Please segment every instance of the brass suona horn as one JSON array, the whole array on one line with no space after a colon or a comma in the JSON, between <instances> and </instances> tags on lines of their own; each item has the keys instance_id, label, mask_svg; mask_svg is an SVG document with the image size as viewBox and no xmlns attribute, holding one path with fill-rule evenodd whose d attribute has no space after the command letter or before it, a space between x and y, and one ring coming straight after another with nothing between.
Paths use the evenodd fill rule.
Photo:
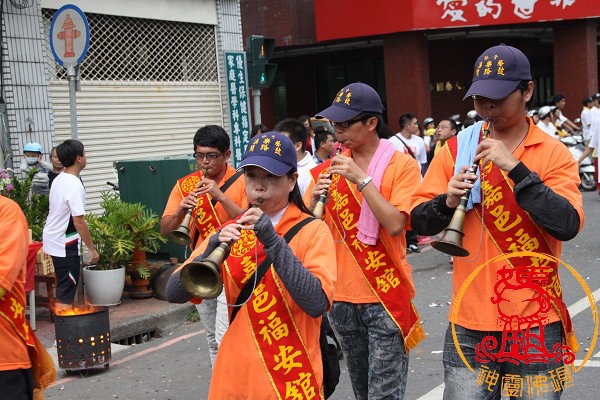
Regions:
<instances>
[{"instance_id":1,"label":"brass suona horn","mask_svg":"<svg viewBox=\"0 0 600 400\"><path fill-rule=\"evenodd\" d=\"M313 212L314 216L318 219L322 219L324 208L324 204L329 190L327 187L320 196L318 201L315 205ZM336 150L336 155L338 155L342 152L341 143L340 145ZM329 178L330 180L333 174L329 174Z\"/></svg>"},{"instance_id":2,"label":"brass suona horn","mask_svg":"<svg viewBox=\"0 0 600 400\"><path fill-rule=\"evenodd\" d=\"M230 242L222 242L219 246L212 251L207 257L197 262L193 261L184 266L180 273L181 282L186 290L190 293L199 298L206 299L212 299L218 297L223 288L223 282L220 273L220 266L231 246Z\"/></svg>"},{"instance_id":3,"label":"brass suona horn","mask_svg":"<svg viewBox=\"0 0 600 400\"><path fill-rule=\"evenodd\" d=\"M212 299L218 297L223 288L223 282L220 273L220 266L223 262L234 241L220 243L208 256L196 262L195 260L185 265L180 272L181 283L188 292L199 298L206 299ZM258 207L264 200L259 198L249 209L253 207Z\"/></svg>"},{"instance_id":4,"label":"brass suona horn","mask_svg":"<svg viewBox=\"0 0 600 400\"><path fill-rule=\"evenodd\" d=\"M463 231L468 201L471 194L471 189L467 188L459 203L449 224L445 229L444 233L441 239L436 241L431 241L431 246L437 250L453 256L464 257L468 256L470 254L463 246L464 231ZM489 136L489 123L484 127L483 140ZM476 174L478 169L478 162L473 162L472 169L474 174ZM473 181L468 180L468 182L473 183Z\"/></svg>"},{"instance_id":5,"label":"brass suona horn","mask_svg":"<svg viewBox=\"0 0 600 400\"><path fill-rule=\"evenodd\" d=\"M190 222L192 217L193 209L188 209L184 218L179 226L174 230L170 231L169 237L174 243L185 246L191 243L191 238L189 234L189 228Z\"/></svg>"}]
</instances>

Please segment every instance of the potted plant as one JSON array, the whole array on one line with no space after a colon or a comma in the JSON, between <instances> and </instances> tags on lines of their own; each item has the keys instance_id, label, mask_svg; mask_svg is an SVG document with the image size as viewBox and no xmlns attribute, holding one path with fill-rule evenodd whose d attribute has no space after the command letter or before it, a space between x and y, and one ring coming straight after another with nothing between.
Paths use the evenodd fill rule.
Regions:
<instances>
[{"instance_id":1,"label":"potted plant","mask_svg":"<svg viewBox=\"0 0 600 400\"><path fill-rule=\"evenodd\" d=\"M155 253L158 251L162 243L166 242L166 238L162 236L157 228L159 223L159 216L140 203L125 203L131 218L126 221L127 229L131 232L134 245L133 258L129 272L132 283L132 287L129 293L131 298L145 298L153 296L153 292L149 285L151 273L148 268L148 263L146 257L146 252Z\"/></svg>"},{"instance_id":2,"label":"potted plant","mask_svg":"<svg viewBox=\"0 0 600 400\"><path fill-rule=\"evenodd\" d=\"M87 214L86 218L94 244L100 256L98 263L95 267L84 268L84 271L107 271L121 269L123 283L116 284L120 287L119 300L123 290L126 268L135 282L137 278L149 280L150 273L144 252L156 252L162 243L166 241L160 234L156 228L159 221L157 216L140 203L124 203L116 193L103 192L101 205L104 210L101 215ZM130 295L135 298L148 297L148 281L136 287L134 283ZM93 302L89 293L88 279L84 276L89 299ZM135 296L138 292L143 292L144 296ZM152 297L152 290L149 294Z\"/></svg>"},{"instance_id":3,"label":"potted plant","mask_svg":"<svg viewBox=\"0 0 600 400\"><path fill-rule=\"evenodd\" d=\"M125 281L125 268L131 261L133 251L135 247L131 233L123 222L124 218L128 218L121 206L123 203L118 196L107 193L102 193L102 203L103 213L99 215L87 214L86 219L92 240L99 254L99 261L94 265L84 267L83 272L86 291L90 303L94 305L112 305L120 303Z\"/></svg>"}]
</instances>

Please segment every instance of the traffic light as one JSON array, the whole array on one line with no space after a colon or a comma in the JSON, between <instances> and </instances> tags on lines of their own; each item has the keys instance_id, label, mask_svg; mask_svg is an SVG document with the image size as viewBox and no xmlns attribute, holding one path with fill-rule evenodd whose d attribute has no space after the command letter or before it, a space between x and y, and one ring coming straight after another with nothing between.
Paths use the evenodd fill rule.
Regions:
<instances>
[{"instance_id":1,"label":"traffic light","mask_svg":"<svg viewBox=\"0 0 600 400\"><path fill-rule=\"evenodd\" d=\"M248 71L248 78L249 86L255 88L267 88L272 84L277 68L276 64L269 63L269 60L273 53L275 46L275 39L256 35L253 35L248 38L247 45Z\"/></svg>"}]
</instances>

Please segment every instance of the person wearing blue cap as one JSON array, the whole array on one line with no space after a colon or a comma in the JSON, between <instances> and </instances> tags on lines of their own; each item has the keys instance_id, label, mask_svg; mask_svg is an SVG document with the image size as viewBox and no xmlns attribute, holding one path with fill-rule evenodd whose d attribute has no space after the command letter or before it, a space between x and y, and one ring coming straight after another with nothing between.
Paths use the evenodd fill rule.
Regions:
<instances>
[{"instance_id":1,"label":"person wearing blue cap","mask_svg":"<svg viewBox=\"0 0 600 400\"><path fill-rule=\"evenodd\" d=\"M49 194L49 181L48 172L52 171L53 167L51 163L47 162L42 159L43 150L41 144L34 142L27 142L23 148L23 158L20 164L20 171L26 175L34 168L39 171L33 176L31 184L31 192L35 194Z\"/></svg>"},{"instance_id":2,"label":"person wearing blue cap","mask_svg":"<svg viewBox=\"0 0 600 400\"><path fill-rule=\"evenodd\" d=\"M584 218L577 165L565 146L539 129L526 114L534 90L529 61L519 49L502 44L485 50L475 62L472 83L465 97L473 100L474 108L484 120L465 129L445 144L444 149L435 156L413 199L411 225L419 234L435 235L451 224L453 231L465 234L461 240L451 241L454 256L451 321L446 332L443 357L444 371L444 399L499 399L503 396L522 399L560 399L564 385L555 385L557 377L569 371L567 363L574 360L578 345L562 294L556 258L561 255L562 241L573 239L583 226ZM509 383L519 381L516 392Z\"/></svg>"},{"instance_id":3,"label":"person wearing blue cap","mask_svg":"<svg viewBox=\"0 0 600 400\"><path fill-rule=\"evenodd\" d=\"M324 219L334 235L338 265L338 277L332 310L327 314L337 334L347 363L354 394L357 399L377 398L403 399L408 371L408 354L425 336L417 313L411 301L415 294L410 265L407 261L405 233L410 209L410 197L421 177L418 163L409 155L400 153L389 140L379 138L378 131L382 123L383 104L377 92L367 84L358 82L347 85L338 92L331 106L316 115L331 120L338 141L346 150L311 170L314 178L305 195L305 201L313 210L327 189Z\"/></svg>"},{"instance_id":4,"label":"person wearing blue cap","mask_svg":"<svg viewBox=\"0 0 600 400\"><path fill-rule=\"evenodd\" d=\"M279 132L266 132L252 138L238 168L243 169L247 199L253 206L237 218L222 226L193 252L182 268L192 261L198 261L209 255L220 243L229 243L228 256L220 267L228 304L238 304L230 309L230 325L222 340L212 374L208 399L258 399L289 398L291 393L296 398L323 398L323 367L319 342L322 315L330 308L336 276L336 262L333 238L326 225L314 218L302 200L298 186L296 150L289 138ZM189 302L193 297L182 285L180 268L170 277L167 287L167 299L172 302ZM254 274L256 270L266 272L260 279Z\"/></svg>"}]
</instances>

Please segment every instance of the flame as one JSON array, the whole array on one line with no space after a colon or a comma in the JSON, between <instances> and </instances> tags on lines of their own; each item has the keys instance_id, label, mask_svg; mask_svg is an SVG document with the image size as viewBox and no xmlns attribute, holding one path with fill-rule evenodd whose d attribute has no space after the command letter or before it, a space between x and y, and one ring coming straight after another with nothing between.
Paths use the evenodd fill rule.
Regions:
<instances>
[{"instance_id":1,"label":"flame","mask_svg":"<svg viewBox=\"0 0 600 400\"><path fill-rule=\"evenodd\" d=\"M104 309L104 307L98 306L94 306L87 304L83 305L79 307L75 307L71 304L66 304L57 302L52 309L55 315L60 316L66 316L81 315L88 314L100 311Z\"/></svg>"}]
</instances>

